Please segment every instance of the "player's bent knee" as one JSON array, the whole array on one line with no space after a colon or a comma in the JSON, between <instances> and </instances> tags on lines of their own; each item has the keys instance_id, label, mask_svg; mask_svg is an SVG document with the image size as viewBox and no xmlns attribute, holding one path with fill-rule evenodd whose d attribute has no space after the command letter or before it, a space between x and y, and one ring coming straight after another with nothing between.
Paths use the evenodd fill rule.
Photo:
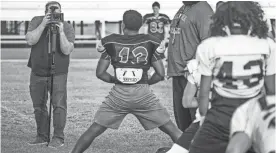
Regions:
<instances>
[{"instance_id":1,"label":"player's bent knee","mask_svg":"<svg viewBox=\"0 0 276 153\"><path fill-rule=\"evenodd\" d=\"M97 136L104 132L107 128L108 127L105 127L95 122L89 127L88 131L93 133Z\"/></svg>"},{"instance_id":2,"label":"player's bent knee","mask_svg":"<svg viewBox=\"0 0 276 153\"><path fill-rule=\"evenodd\" d=\"M177 129L177 127L171 120L169 121L165 124L159 127L159 129L165 132L166 133L178 133L179 137L181 136L182 132L178 127Z\"/></svg>"}]
</instances>

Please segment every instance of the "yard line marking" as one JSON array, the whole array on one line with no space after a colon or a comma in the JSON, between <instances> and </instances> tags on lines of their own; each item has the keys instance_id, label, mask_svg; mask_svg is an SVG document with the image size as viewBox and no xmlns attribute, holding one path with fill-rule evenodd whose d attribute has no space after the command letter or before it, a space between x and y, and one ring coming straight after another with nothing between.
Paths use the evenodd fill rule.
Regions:
<instances>
[{"instance_id":1,"label":"yard line marking","mask_svg":"<svg viewBox=\"0 0 276 153\"><path fill-rule=\"evenodd\" d=\"M1 62L26 62L27 64L28 60L29 59L1 59ZM97 59L70 59L70 61L75 62L91 62L92 61L93 62L99 60Z\"/></svg>"}]
</instances>

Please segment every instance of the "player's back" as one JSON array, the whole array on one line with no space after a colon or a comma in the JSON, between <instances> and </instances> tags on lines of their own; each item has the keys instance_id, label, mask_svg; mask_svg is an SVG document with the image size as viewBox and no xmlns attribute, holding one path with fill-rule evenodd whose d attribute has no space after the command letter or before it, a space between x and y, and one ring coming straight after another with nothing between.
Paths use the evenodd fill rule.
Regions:
<instances>
[{"instance_id":1,"label":"player's back","mask_svg":"<svg viewBox=\"0 0 276 153\"><path fill-rule=\"evenodd\" d=\"M159 47L160 41L156 38L152 36L143 34L131 35L126 35L112 34L102 39L102 43L105 48L107 53L111 58L111 64L113 65L117 79L122 83L130 84L139 83L146 83L148 78L147 72L151 66L151 62L155 60L159 60L161 56L155 51ZM133 72L131 75L127 72ZM134 81L138 79L139 81Z\"/></svg>"},{"instance_id":2,"label":"player's back","mask_svg":"<svg viewBox=\"0 0 276 153\"><path fill-rule=\"evenodd\" d=\"M202 43L199 47L199 53L198 54L201 64L211 67L212 71L213 81L213 85L216 92L220 95L224 97L231 98L250 98L255 96L259 94L264 84L264 76L267 74L275 74L274 66L271 62L275 56L275 43L270 38L266 39L260 39L256 37L252 37L244 35L233 35L226 37L215 37L208 39Z\"/></svg>"}]
</instances>

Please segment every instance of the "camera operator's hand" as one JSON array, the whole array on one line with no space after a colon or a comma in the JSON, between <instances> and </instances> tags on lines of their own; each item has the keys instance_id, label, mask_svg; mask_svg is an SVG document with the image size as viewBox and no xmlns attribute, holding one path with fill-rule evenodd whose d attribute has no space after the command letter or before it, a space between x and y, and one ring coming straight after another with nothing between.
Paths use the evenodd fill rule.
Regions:
<instances>
[{"instance_id":1,"label":"camera operator's hand","mask_svg":"<svg viewBox=\"0 0 276 153\"><path fill-rule=\"evenodd\" d=\"M59 33L64 33L64 24L61 22L55 25L59 27Z\"/></svg>"},{"instance_id":2,"label":"camera operator's hand","mask_svg":"<svg viewBox=\"0 0 276 153\"><path fill-rule=\"evenodd\" d=\"M41 24L44 26L42 27L46 27L46 26L50 20L50 13L46 13Z\"/></svg>"}]
</instances>

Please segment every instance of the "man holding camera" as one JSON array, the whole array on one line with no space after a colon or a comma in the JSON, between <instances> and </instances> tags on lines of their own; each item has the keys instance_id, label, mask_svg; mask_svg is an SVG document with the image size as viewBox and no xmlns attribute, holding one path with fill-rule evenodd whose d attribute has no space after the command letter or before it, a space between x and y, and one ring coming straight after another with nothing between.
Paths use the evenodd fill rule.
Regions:
<instances>
[{"instance_id":1,"label":"man holding camera","mask_svg":"<svg viewBox=\"0 0 276 153\"><path fill-rule=\"evenodd\" d=\"M69 54L73 51L75 35L73 27L69 24L58 18L59 14L61 14L61 4L55 1L51 1L46 4L45 9L45 16L37 16L32 19L29 25L27 34L26 35L26 40L29 45L31 45L31 52L28 65L31 69L30 84L30 93L33 104L35 117L37 128L37 135L34 141L28 143L31 145L35 145L46 144L49 140L49 117L47 107L48 93L53 85L53 93L52 97L53 111L53 120L54 132L52 141L47 145L50 147L57 148L64 145L64 130L66 122L67 108L67 78L69 63ZM49 47L52 47L54 41L49 42L49 36L52 40L53 32L49 28L56 25L57 33L56 40L55 44L56 44L55 54L49 53ZM54 67L51 67L52 56L55 59ZM55 15L55 23L52 22L53 14L57 15L57 19ZM51 83L51 74L53 74L53 83Z\"/></svg>"}]
</instances>

